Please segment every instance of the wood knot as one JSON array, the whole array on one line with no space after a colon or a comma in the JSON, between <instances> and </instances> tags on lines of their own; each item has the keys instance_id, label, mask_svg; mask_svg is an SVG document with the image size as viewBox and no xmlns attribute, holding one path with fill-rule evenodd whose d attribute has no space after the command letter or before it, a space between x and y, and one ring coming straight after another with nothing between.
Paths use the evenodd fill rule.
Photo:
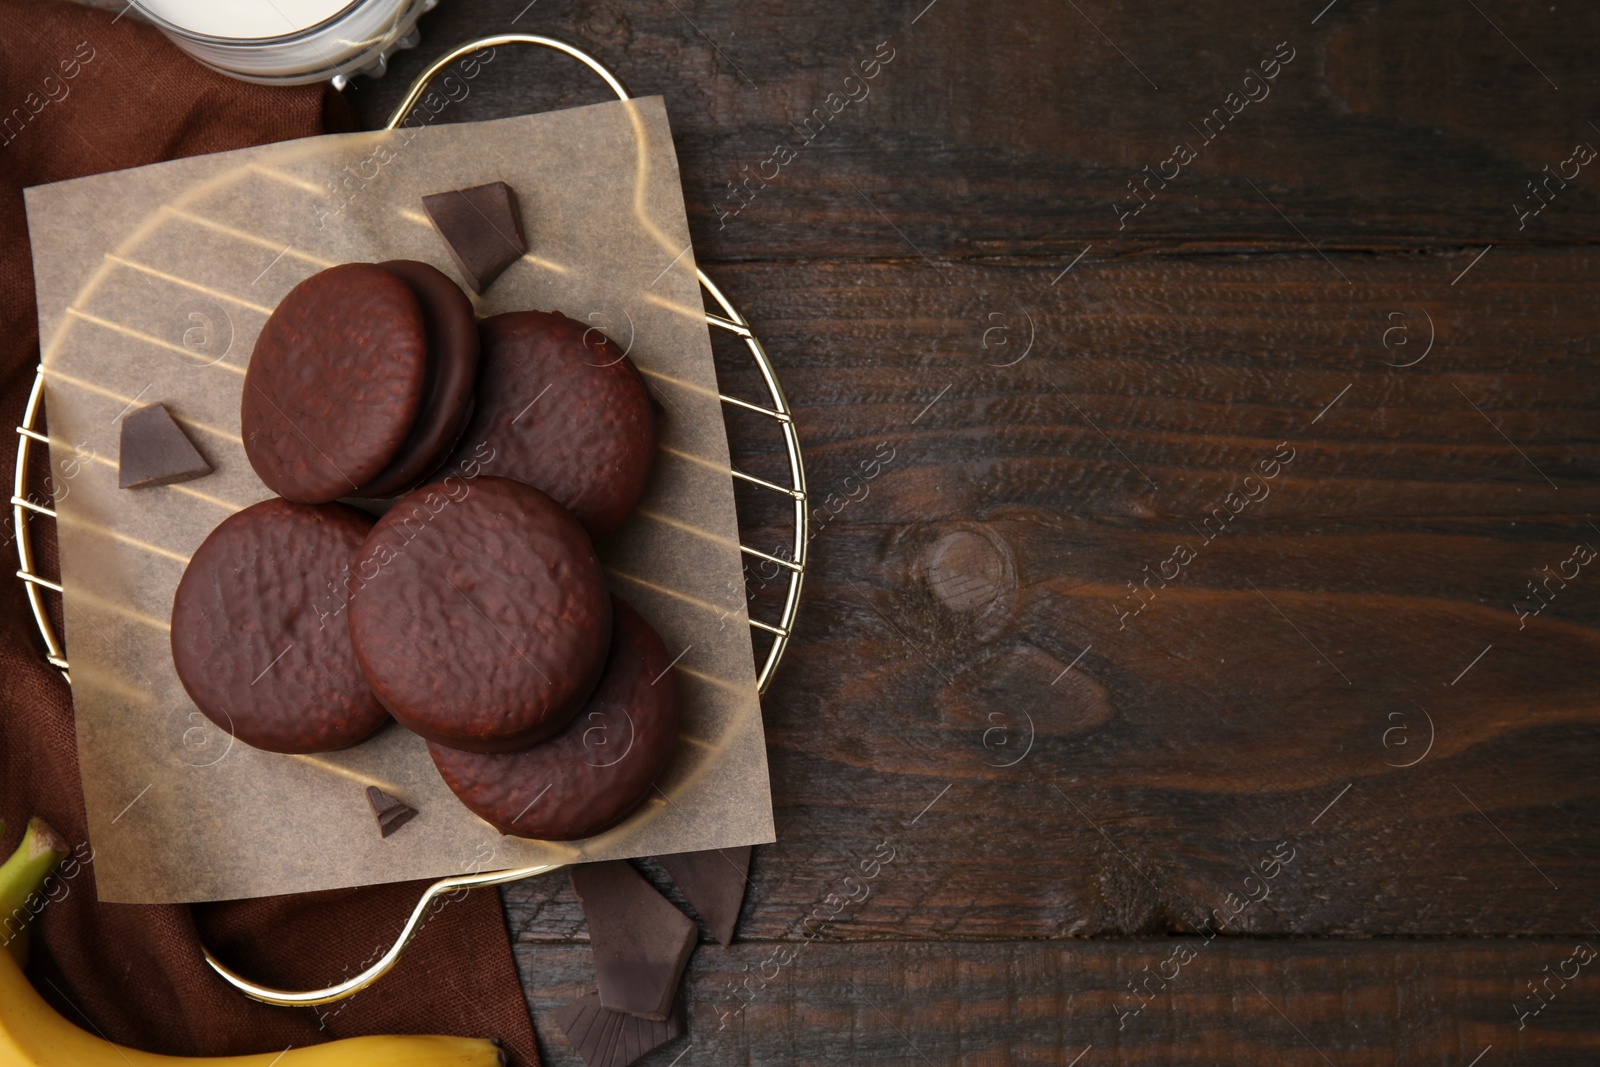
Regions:
<instances>
[{"instance_id":1,"label":"wood knot","mask_svg":"<svg viewBox=\"0 0 1600 1067\"><path fill-rule=\"evenodd\" d=\"M1009 548L998 535L986 528L958 528L944 534L925 551L919 568L924 580L937 600L949 610L971 616L985 615L996 609L1004 609L1016 585L1015 565Z\"/></svg>"}]
</instances>

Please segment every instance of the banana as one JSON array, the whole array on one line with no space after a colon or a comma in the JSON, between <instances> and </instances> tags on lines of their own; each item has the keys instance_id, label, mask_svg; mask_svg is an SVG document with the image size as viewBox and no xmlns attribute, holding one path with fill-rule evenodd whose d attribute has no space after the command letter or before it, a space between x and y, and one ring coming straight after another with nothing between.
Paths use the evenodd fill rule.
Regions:
<instances>
[{"instance_id":1,"label":"banana","mask_svg":"<svg viewBox=\"0 0 1600 1067\"><path fill-rule=\"evenodd\" d=\"M38 889L68 851L66 843L47 823L36 817L29 821L17 849L0 867L0 938L19 966L25 965L28 957L28 922L42 902L37 896Z\"/></svg>"},{"instance_id":2,"label":"banana","mask_svg":"<svg viewBox=\"0 0 1600 1067\"><path fill-rule=\"evenodd\" d=\"M176 1057L150 1053L118 1045L83 1030L60 1015L34 990L11 952L0 952L0 1067L292 1067L359 1067L376 1064L385 1067L498 1067L504 1062L499 1047L489 1040L443 1036L363 1036L260 1055L225 1057ZM66 852L60 838L42 820L33 819L16 853L0 867L0 901L27 901Z\"/></svg>"}]
</instances>

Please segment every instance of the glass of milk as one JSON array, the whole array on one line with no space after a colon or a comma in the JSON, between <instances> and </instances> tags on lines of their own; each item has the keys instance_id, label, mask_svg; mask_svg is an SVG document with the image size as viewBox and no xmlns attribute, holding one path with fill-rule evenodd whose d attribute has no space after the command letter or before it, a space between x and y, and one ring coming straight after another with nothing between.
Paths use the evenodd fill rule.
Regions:
<instances>
[{"instance_id":1,"label":"glass of milk","mask_svg":"<svg viewBox=\"0 0 1600 1067\"><path fill-rule=\"evenodd\" d=\"M246 81L273 84L297 84L331 80L340 89L357 73L381 77L391 53L417 43L417 17L436 6L437 0L144 0L132 0L136 8L174 42L205 65Z\"/></svg>"}]
</instances>

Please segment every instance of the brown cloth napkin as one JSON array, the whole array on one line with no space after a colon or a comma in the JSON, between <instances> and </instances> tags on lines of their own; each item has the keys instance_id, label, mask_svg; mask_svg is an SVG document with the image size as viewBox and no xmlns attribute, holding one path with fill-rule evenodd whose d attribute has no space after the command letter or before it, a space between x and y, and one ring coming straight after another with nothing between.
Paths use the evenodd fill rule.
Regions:
<instances>
[{"instance_id":1,"label":"brown cloth napkin","mask_svg":"<svg viewBox=\"0 0 1600 1067\"><path fill-rule=\"evenodd\" d=\"M36 920L31 978L66 1016L123 1044L167 1054L205 1055L278 1051L343 1036L374 1033L444 1033L498 1038L515 1064L538 1064L535 1040L512 957L498 894L481 889L438 907L394 972L354 998L317 1009L278 1009L250 1001L211 974L199 954L202 940L230 965L259 981L297 989L326 985L362 968L393 940L424 886L417 883L193 907L98 904L92 862L85 864ZM19 423L40 352L22 188L174 158L354 128L346 103L326 86L279 88L250 85L215 74L191 60L151 28L130 18L61 2L0 0L0 420L0 475L10 487L15 459L11 428ZM12 563L0 579L0 815L8 824L0 844L8 855L29 816L41 815L76 845L87 840L69 689L46 662ZM43 568L55 573L54 532L47 521L35 523ZM0 540L6 558L15 559L15 532L8 507Z\"/></svg>"}]
</instances>

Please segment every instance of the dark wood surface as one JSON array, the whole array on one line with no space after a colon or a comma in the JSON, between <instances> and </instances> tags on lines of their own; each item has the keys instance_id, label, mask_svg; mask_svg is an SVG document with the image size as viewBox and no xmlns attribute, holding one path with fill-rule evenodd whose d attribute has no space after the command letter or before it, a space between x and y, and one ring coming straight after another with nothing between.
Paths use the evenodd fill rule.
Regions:
<instances>
[{"instance_id":1,"label":"dark wood surface","mask_svg":"<svg viewBox=\"0 0 1600 1067\"><path fill-rule=\"evenodd\" d=\"M1521 983L1558 967L1573 951L1571 942L1227 942L1221 940L1175 957L1171 941L984 942L821 944L803 949L790 969L748 998L729 992L772 955L772 944L704 945L691 962L685 984L690 1036L651 1056L650 1063L724 1063L1069 1064L1115 1063L1159 1065L1276 1064L1375 1067L1399 1063L1449 1064L1531 1063L1588 1067L1594 1063L1594 997L1578 992L1589 971L1550 999L1521 1029L1509 1005L1517 994L1536 1007ZM536 1019L592 990L592 964L586 946L530 945L522 954ZM1143 1006L1126 985L1160 969L1175 977ZM559 1037L542 1041L541 1050L552 1067L581 1064Z\"/></svg>"},{"instance_id":2,"label":"dark wood surface","mask_svg":"<svg viewBox=\"0 0 1600 1067\"><path fill-rule=\"evenodd\" d=\"M1600 140L1594 9L1521 3L1095 4L667 5L447 3L423 21L424 46L349 94L368 125L378 125L420 67L448 43L510 29L571 39L609 62L636 94L663 94L674 126L697 257L758 327L795 406L819 518L799 633L765 707L779 843L757 850L738 943L699 949L685 987L691 1034L651 1063L1073 1063L1579 1064L1600 1061L1600 977L1551 978L1581 943L1598 947L1600 572L1576 546L1600 547L1600 371L1594 367L1599 159L1539 203L1524 185ZM574 1063L550 1013L593 987L581 910L561 876L504 891L546 1061ZM467 121L605 99L604 90L556 55L503 49L437 121ZM1262 98L1207 140L1193 129L1282 41L1294 52ZM864 99L845 104L809 142L797 128L864 60L891 49ZM735 418L734 452L753 474L780 470L776 440ZM1129 188L1182 143L1199 150L1138 214ZM739 208L725 185L756 172L783 140L797 155ZM750 497L747 542L774 548L785 530ZM757 385L730 356L724 386L754 397ZM737 982L770 976L745 1008ZM756 571L754 611L773 610Z\"/></svg>"}]
</instances>

